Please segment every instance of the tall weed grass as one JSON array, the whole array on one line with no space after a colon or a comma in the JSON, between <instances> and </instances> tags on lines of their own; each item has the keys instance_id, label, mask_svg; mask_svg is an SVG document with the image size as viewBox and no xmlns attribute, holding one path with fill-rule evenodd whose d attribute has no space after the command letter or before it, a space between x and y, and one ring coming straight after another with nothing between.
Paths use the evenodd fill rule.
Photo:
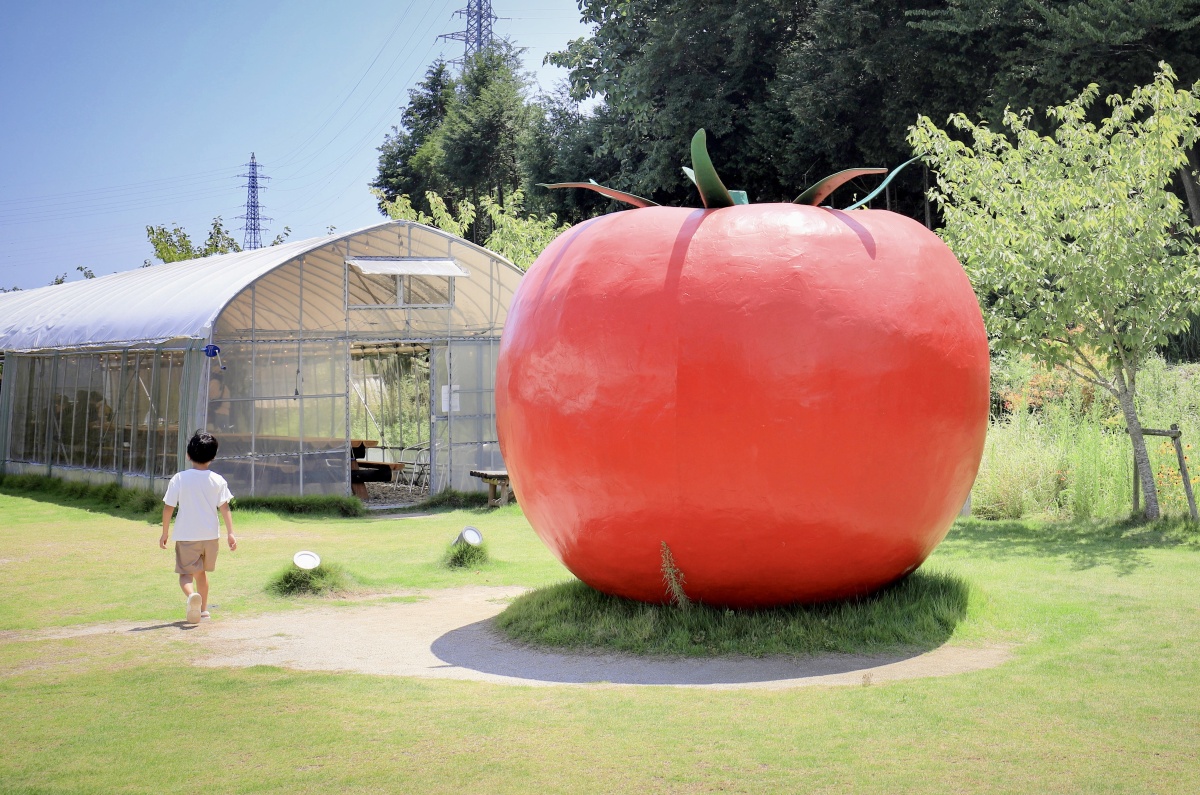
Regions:
<instances>
[{"instance_id":1,"label":"tall weed grass","mask_svg":"<svg viewBox=\"0 0 1200 795\"><path fill-rule=\"evenodd\" d=\"M1028 517L1079 519L1128 516L1132 507L1132 448L1117 401L1105 392L1061 371L1049 373L1024 357L1009 357L993 363L993 412L981 468L972 492L972 513L980 518L1013 519ZM1160 358L1152 359L1139 375L1137 405L1144 426L1164 429L1178 422L1186 448L1200 442L1200 365L1169 366ZM1169 515L1182 516L1188 511L1173 446L1164 438L1147 437L1162 510ZM1188 457L1189 478L1200 486L1200 469Z\"/></svg>"}]
</instances>

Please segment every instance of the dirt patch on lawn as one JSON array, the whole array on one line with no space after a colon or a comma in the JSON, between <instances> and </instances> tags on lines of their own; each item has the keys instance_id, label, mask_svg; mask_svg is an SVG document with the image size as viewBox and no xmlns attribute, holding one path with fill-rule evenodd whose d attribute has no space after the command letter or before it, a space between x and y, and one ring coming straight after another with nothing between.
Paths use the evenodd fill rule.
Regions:
<instances>
[{"instance_id":1,"label":"dirt patch on lawn","mask_svg":"<svg viewBox=\"0 0 1200 795\"><path fill-rule=\"evenodd\" d=\"M514 644L493 628L491 621L524 588L475 586L380 597L352 605L321 607L235 619L219 617L195 626L173 621L89 625L28 632L0 633L4 640L60 639L108 634L157 640L182 638L197 645L196 665L214 667L243 667L266 665L309 671L340 671L382 675L482 681L520 685L653 685L686 687L783 689L817 685L867 685L906 679L953 675L994 667L1010 658L1010 646L943 646L928 652L908 654L690 658L646 657L612 653L558 652Z\"/></svg>"}]
</instances>

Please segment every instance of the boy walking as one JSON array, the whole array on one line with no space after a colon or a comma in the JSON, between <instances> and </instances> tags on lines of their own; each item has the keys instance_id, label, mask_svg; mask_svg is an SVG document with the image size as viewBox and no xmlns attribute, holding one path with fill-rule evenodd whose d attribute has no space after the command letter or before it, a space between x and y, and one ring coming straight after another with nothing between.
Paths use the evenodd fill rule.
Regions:
<instances>
[{"instance_id":1,"label":"boy walking","mask_svg":"<svg viewBox=\"0 0 1200 795\"><path fill-rule=\"evenodd\" d=\"M232 552L237 549L229 503L232 497L225 479L208 469L218 450L218 442L210 433L197 430L187 444L187 456L193 467L173 475L164 496L163 523L159 545L166 550L172 516L177 505L179 512L175 524L175 570L179 575L179 584L187 599L186 622L194 624L209 616L208 607L209 587L207 573L215 570L219 541L218 513L224 521L228 546Z\"/></svg>"}]
</instances>

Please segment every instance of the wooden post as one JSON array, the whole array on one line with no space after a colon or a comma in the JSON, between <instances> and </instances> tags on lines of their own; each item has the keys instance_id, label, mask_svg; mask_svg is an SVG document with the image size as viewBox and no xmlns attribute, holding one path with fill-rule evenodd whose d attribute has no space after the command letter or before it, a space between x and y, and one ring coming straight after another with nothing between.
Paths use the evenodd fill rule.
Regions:
<instances>
[{"instance_id":1,"label":"wooden post","mask_svg":"<svg viewBox=\"0 0 1200 795\"><path fill-rule=\"evenodd\" d=\"M1173 423L1168 430L1163 430L1148 428L1142 428L1143 436L1170 437L1177 453L1178 464L1186 495L1192 520L1200 522L1194 495L1188 473L1181 440L1182 433L1177 423ZM1134 516L1139 513L1139 480L1135 456L1134 465L1133 496Z\"/></svg>"},{"instance_id":2,"label":"wooden post","mask_svg":"<svg viewBox=\"0 0 1200 795\"><path fill-rule=\"evenodd\" d=\"M1177 424L1171 424L1171 430L1177 432L1173 437L1173 441L1177 456L1180 471L1188 502L1191 517L1193 521L1200 521L1193 491L1188 472L1181 442L1181 434Z\"/></svg>"}]
</instances>

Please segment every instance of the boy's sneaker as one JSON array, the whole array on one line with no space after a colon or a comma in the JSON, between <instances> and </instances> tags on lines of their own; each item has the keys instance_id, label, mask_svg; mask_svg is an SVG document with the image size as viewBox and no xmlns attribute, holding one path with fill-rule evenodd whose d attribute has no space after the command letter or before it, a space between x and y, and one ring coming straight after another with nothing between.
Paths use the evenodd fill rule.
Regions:
<instances>
[{"instance_id":1,"label":"boy's sneaker","mask_svg":"<svg viewBox=\"0 0 1200 795\"><path fill-rule=\"evenodd\" d=\"M203 600L199 593L192 593L187 600L187 606L186 619L187 623L196 624L200 622L201 618L201 608Z\"/></svg>"},{"instance_id":2,"label":"boy's sneaker","mask_svg":"<svg viewBox=\"0 0 1200 795\"><path fill-rule=\"evenodd\" d=\"M200 614L200 618L202 619L206 619L210 618L210 612L207 610L202 610Z\"/></svg>"}]
</instances>

